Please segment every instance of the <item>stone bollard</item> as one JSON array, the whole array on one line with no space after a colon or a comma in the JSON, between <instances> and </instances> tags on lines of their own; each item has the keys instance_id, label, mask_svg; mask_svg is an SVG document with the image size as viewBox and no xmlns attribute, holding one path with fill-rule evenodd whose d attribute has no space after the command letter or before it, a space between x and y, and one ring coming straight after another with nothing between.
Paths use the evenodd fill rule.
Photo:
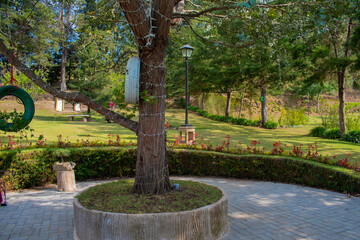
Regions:
<instances>
[{"instance_id":1,"label":"stone bollard","mask_svg":"<svg viewBox=\"0 0 360 240\"><path fill-rule=\"evenodd\" d=\"M53 166L53 170L57 172L57 190L59 191L63 191L67 192L76 191L75 178L74 172L73 168L77 165L73 162L55 162Z\"/></svg>"}]
</instances>

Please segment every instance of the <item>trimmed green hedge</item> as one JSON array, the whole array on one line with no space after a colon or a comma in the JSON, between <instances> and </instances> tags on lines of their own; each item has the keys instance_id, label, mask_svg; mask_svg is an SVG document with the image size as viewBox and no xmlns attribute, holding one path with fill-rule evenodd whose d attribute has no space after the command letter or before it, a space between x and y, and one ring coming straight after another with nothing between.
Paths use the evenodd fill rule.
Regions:
<instances>
[{"instance_id":1,"label":"trimmed green hedge","mask_svg":"<svg viewBox=\"0 0 360 240\"><path fill-rule=\"evenodd\" d=\"M76 163L75 172L77 180L83 180L100 178L121 177L131 177L135 175L136 159L136 150L130 150L123 148L69 148L67 149L42 149L26 150L19 153L15 151L8 151L0 153L0 171L6 171L4 178L8 185L8 188L15 189L29 188L35 186L39 186L48 183L56 183L56 174L52 169L54 162L71 161Z\"/></svg>"},{"instance_id":2,"label":"trimmed green hedge","mask_svg":"<svg viewBox=\"0 0 360 240\"><path fill-rule=\"evenodd\" d=\"M329 139L339 139L341 138L340 134L340 130L336 128L327 130L325 127L321 126L317 127L316 127L310 130L310 136L315 137L321 137ZM340 140L344 141L358 143L360 143L360 130L353 130L343 135L342 139Z\"/></svg>"},{"instance_id":3,"label":"trimmed green hedge","mask_svg":"<svg viewBox=\"0 0 360 240\"><path fill-rule=\"evenodd\" d=\"M343 139L345 141L357 143L360 143L360 130L354 130L352 131L351 131L346 134L344 134Z\"/></svg>"},{"instance_id":4,"label":"trimmed green hedge","mask_svg":"<svg viewBox=\"0 0 360 240\"><path fill-rule=\"evenodd\" d=\"M339 129L336 128L327 130L326 131L324 134L324 138L329 139L339 139L341 138L340 131Z\"/></svg>"},{"instance_id":5,"label":"trimmed green hedge","mask_svg":"<svg viewBox=\"0 0 360 240\"><path fill-rule=\"evenodd\" d=\"M239 125L250 126L258 126L260 125L260 121L256 120L250 120L243 118L238 118L222 116L222 115L211 114L205 111L204 111L197 107L190 105L188 107L189 110L199 114L199 115L210 119L216 121L227 122ZM275 128L277 128L277 124L275 122L276 126ZM271 127L274 127L274 125L271 125Z\"/></svg>"},{"instance_id":6,"label":"trimmed green hedge","mask_svg":"<svg viewBox=\"0 0 360 240\"><path fill-rule=\"evenodd\" d=\"M171 175L187 175L229 177L244 179L251 179L298 184L354 194L360 194L360 174L352 170L311 161L294 158L264 155L239 155L189 150L168 151L169 170ZM54 161L72 161L76 163L75 171L76 179L80 180L115 177L131 177L135 176L136 156L136 149L112 148L104 148L98 149L83 148L81 149L70 149L58 150L50 149L25 151L18 153L9 151L0 153L0 171L6 171L10 173L4 179L16 189L30 187L56 181L55 172L51 169Z\"/></svg>"},{"instance_id":7,"label":"trimmed green hedge","mask_svg":"<svg viewBox=\"0 0 360 240\"><path fill-rule=\"evenodd\" d=\"M321 126L317 127L316 127L312 129L311 128L310 135L310 136L315 137L324 137L325 133L327 129L325 127Z\"/></svg>"}]
</instances>

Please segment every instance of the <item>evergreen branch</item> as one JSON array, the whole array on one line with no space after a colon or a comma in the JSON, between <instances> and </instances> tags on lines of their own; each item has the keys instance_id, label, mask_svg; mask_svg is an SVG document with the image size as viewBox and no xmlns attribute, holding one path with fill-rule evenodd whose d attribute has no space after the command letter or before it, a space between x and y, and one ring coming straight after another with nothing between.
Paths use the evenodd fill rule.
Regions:
<instances>
[{"instance_id":1,"label":"evergreen branch","mask_svg":"<svg viewBox=\"0 0 360 240\"><path fill-rule=\"evenodd\" d=\"M34 11L36 6L39 1L40 0L37 0L34 4L32 9L28 16L27 16L24 21L25 23L30 16L31 16Z\"/></svg>"},{"instance_id":2,"label":"evergreen branch","mask_svg":"<svg viewBox=\"0 0 360 240\"><path fill-rule=\"evenodd\" d=\"M125 56L129 54L134 54L138 52L128 51L127 51L123 53L118 57L117 61L113 64L113 66L103 69L96 71L94 72L96 73L110 70L114 68L119 64L120 60L124 58Z\"/></svg>"},{"instance_id":3,"label":"evergreen branch","mask_svg":"<svg viewBox=\"0 0 360 240\"><path fill-rule=\"evenodd\" d=\"M254 44L254 42L251 42L247 44L239 46L237 45L228 44L220 41L214 41L206 38L202 36L197 32L195 30L187 19L184 19L188 24L193 33L198 37L205 41L212 43L221 45L232 48L243 48L248 47Z\"/></svg>"}]
</instances>

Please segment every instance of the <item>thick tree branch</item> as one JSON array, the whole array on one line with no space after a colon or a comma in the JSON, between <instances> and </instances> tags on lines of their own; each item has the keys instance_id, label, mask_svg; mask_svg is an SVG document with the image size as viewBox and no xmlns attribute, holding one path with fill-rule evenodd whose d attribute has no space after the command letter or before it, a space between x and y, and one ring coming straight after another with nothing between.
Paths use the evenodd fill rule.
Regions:
<instances>
[{"instance_id":1,"label":"thick tree branch","mask_svg":"<svg viewBox=\"0 0 360 240\"><path fill-rule=\"evenodd\" d=\"M165 50L164 47L166 48L168 40L170 26L171 24L173 11L173 7L172 0L167 0L167 4L164 4L164 1L158 0L153 0L153 17L156 19L153 24L156 30L152 31L156 34L155 39L156 48L157 47Z\"/></svg>"},{"instance_id":2,"label":"thick tree branch","mask_svg":"<svg viewBox=\"0 0 360 240\"><path fill-rule=\"evenodd\" d=\"M70 93L58 90L46 83L29 68L24 64L16 57L14 57L14 66L31 80L42 89L55 97L60 98L66 100L70 102L82 103L87 106L96 111L107 118L132 131L136 133L138 132L138 123L122 116L106 108L87 96L80 93ZM0 39L0 53L3 54L10 62L12 59L12 53Z\"/></svg>"},{"instance_id":3,"label":"thick tree branch","mask_svg":"<svg viewBox=\"0 0 360 240\"><path fill-rule=\"evenodd\" d=\"M175 0L174 2L174 6L175 8L178 4L178 3L182 1L183 0Z\"/></svg>"},{"instance_id":4,"label":"thick tree branch","mask_svg":"<svg viewBox=\"0 0 360 240\"><path fill-rule=\"evenodd\" d=\"M239 8L239 6L233 5L229 6L225 6L209 8L199 12L195 11L192 11L192 13L175 13L173 14L173 18L193 18L198 17L204 15L205 15L214 11L223 10L228 10L232 9Z\"/></svg>"},{"instance_id":5,"label":"thick tree branch","mask_svg":"<svg viewBox=\"0 0 360 240\"><path fill-rule=\"evenodd\" d=\"M189 13L175 13L173 14L173 18L193 18L203 16L215 11L222 11L235 9L240 8L244 8L239 6L235 2L233 5L225 6L218 6L202 10L203 11L196 11L194 10ZM297 2L292 2L294 3L274 4L258 4L252 7L263 8L277 8L293 6L302 6L300 5L307 6L312 5L317 3Z\"/></svg>"},{"instance_id":6,"label":"thick tree branch","mask_svg":"<svg viewBox=\"0 0 360 240\"><path fill-rule=\"evenodd\" d=\"M140 47L144 47L149 45L153 38L149 35L151 31L150 20L150 14L147 15L146 10L151 10L144 0L131 0L127 1L123 0L118 0L118 1L128 23L131 29L135 36Z\"/></svg>"}]
</instances>

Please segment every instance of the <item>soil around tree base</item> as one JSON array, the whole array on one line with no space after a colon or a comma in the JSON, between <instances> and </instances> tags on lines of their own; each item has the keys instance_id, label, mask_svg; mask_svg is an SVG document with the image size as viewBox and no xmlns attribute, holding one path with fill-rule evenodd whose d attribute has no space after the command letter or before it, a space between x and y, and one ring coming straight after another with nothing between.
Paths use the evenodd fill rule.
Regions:
<instances>
[{"instance_id":1,"label":"soil around tree base","mask_svg":"<svg viewBox=\"0 0 360 240\"><path fill-rule=\"evenodd\" d=\"M89 209L107 212L135 214L138 213L150 213L173 212L192 210L198 208L217 202L223 195L222 191L216 187L202 183L190 181L180 181L182 180L171 181L172 186L174 186L174 190L164 194L159 195L145 194L141 195L132 193L132 188L134 183L134 179L126 179L100 185L90 188L79 195L77 197L80 203L85 207Z\"/></svg>"}]
</instances>

